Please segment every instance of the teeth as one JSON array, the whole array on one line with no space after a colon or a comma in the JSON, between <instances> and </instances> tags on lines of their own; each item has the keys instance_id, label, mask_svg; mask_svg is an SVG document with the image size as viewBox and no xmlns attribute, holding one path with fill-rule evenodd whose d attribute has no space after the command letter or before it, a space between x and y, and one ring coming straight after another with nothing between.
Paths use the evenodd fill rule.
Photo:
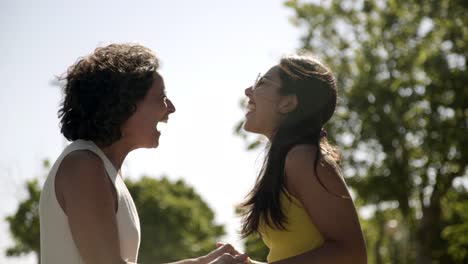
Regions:
<instances>
[{"instance_id":1,"label":"teeth","mask_svg":"<svg viewBox=\"0 0 468 264\"><path fill-rule=\"evenodd\" d=\"M254 104L248 104L247 107L247 109L251 111L255 110L255 108L256 108Z\"/></svg>"},{"instance_id":2,"label":"teeth","mask_svg":"<svg viewBox=\"0 0 468 264\"><path fill-rule=\"evenodd\" d=\"M156 129L160 132L165 131L167 128L167 122L165 121L161 121L156 124Z\"/></svg>"}]
</instances>

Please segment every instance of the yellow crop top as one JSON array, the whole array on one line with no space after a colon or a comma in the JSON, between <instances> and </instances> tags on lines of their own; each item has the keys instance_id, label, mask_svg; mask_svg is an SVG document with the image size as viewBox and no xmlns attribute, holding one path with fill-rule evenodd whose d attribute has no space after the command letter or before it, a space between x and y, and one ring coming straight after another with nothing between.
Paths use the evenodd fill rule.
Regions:
<instances>
[{"instance_id":1,"label":"yellow crop top","mask_svg":"<svg viewBox=\"0 0 468 264\"><path fill-rule=\"evenodd\" d=\"M285 226L287 230L281 230L273 229L262 221L259 228L263 241L270 250L267 259L268 263L277 261L305 253L306 252L319 247L323 244L324 240L322 235L311 221L310 217L307 213L298 199L291 195L291 202L286 196L286 194L282 193L280 199L282 208L288 222Z\"/></svg>"}]
</instances>

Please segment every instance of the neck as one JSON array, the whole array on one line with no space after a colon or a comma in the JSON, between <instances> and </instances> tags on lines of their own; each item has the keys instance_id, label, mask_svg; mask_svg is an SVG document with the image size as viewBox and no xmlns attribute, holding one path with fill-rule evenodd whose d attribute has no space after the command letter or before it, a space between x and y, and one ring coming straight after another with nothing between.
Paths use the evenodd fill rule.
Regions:
<instances>
[{"instance_id":1,"label":"neck","mask_svg":"<svg viewBox=\"0 0 468 264\"><path fill-rule=\"evenodd\" d=\"M104 153L118 171L120 170L125 159L129 152L132 151L131 147L130 147L124 142L120 140L116 142L115 142L109 146L104 147L100 146L99 146Z\"/></svg>"},{"instance_id":2,"label":"neck","mask_svg":"<svg viewBox=\"0 0 468 264\"><path fill-rule=\"evenodd\" d=\"M267 137L267 138L269 141L271 143L277 131L273 130L266 133L263 133L264 136Z\"/></svg>"}]
</instances>

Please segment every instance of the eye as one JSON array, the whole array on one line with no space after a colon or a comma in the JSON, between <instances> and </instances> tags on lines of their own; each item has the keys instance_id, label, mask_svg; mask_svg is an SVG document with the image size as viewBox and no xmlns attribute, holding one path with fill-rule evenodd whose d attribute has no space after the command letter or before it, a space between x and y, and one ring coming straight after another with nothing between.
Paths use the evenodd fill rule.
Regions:
<instances>
[{"instance_id":1,"label":"eye","mask_svg":"<svg viewBox=\"0 0 468 264\"><path fill-rule=\"evenodd\" d=\"M167 95L165 92L160 95L160 99L165 100L167 99Z\"/></svg>"},{"instance_id":2,"label":"eye","mask_svg":"<svg viewBox=\"0 0 468 264\"><path fill-rule=\"evenodd\" d=\"M261 79L257 80L257 82L255 84L254 89L256 89L263 84L263 80Z\"/></svg>"}]
</instances>

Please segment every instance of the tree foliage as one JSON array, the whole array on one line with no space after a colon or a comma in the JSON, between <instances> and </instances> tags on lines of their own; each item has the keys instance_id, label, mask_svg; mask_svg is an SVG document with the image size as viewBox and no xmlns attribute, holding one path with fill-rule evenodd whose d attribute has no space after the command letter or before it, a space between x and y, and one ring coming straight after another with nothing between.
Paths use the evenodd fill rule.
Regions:
<instances>
[{"instance_id":1,"label":"tree foliage","mask_svg":"<svg viewBox=\"0 0 468 264\"><path fill-rule=\"evenodd\" d=\"M6 255L10 257L19 256L31 253L35 254L37 258L37 262L40 263L40 237L39 214L39 201L41 189L39 179L33 179L25 182L25 187L27 195L25 199L19 202L18 208L14 214L6 217L6 220L9 226L10 233L13 239L14 245L6 249ZM50 162L47 160L43 160L42 165L44 170L48 170L50 167Z\"/></svg>"},{"instance_id":2,"label":"tree foliage","mask_svg":"<svg viewBox=\"0 0 468 264\"><path fill-rule=\"evenodd\" d=\"M269 251L267 247L265 245L260 237L256 235L251 235L246 238L244 243L245 247L245 254L247 254L251 259L262 262L266 262L267 260L267 256Z\"/></svg>"},{"instance_id":3,"label":"tree foliage","mask_svg":"<svg viewBox=\"0 0 468 264\"><path fill-rule=\"evenodd\" d=\"M214 223L214 213L196 192L181 180L172 183L167 178L157 179L145 177L136 182L127 180L127 185L136 204L140 218L142 238L139 256L139 261L143 263L164 263L203 255L213 250L215 244L221 236L225 234L224 227Z\"/></svg>"},{"instance_id":4,"label":"tree foliage","mask_svg":"<svg viewBox=\"0 0 468 264\"><path fill-rule=\"evenodd\" d=\"M28 181L25 185L28 194L27 198L19 203L17 210L14 214L6 217L6 220L9 225L11 235L15 245L6 249L6 255L10 257L15 256L19 256L30 253L34 253L37 257L39 264L40 253L39 218L38 209L39 205L40 189L39 184L37 179Z\"/></svg>"},{"instance_id":5,"label":"tree foliage","mask_svg":"<svg viewBox=\"0 0 468 264\"><path fill-rule=\"evenodd\" d=\"M468 95L466 66L468 33L467 4L462 1L323 1L321 5L290 1L286 4L296 12L295 24L305 28L305 34L302 40L303 48L316 53L335 69L338 82L343 94L342 101L332 126L336 140L343 148L345 172L349 182L365 205L375 205L379 208L392 205L401 216L401 229L409 230L408 238L410 251L400 259L412 262L427 263L438 260L448 263L455 260L441 234L445 227L447 216L443 210L443 199L452 188L456 177L466 177L467 172L468 148L462 147L468 143L467 131L468 117L467 101Z\"/></svg>"}]
</instances>

